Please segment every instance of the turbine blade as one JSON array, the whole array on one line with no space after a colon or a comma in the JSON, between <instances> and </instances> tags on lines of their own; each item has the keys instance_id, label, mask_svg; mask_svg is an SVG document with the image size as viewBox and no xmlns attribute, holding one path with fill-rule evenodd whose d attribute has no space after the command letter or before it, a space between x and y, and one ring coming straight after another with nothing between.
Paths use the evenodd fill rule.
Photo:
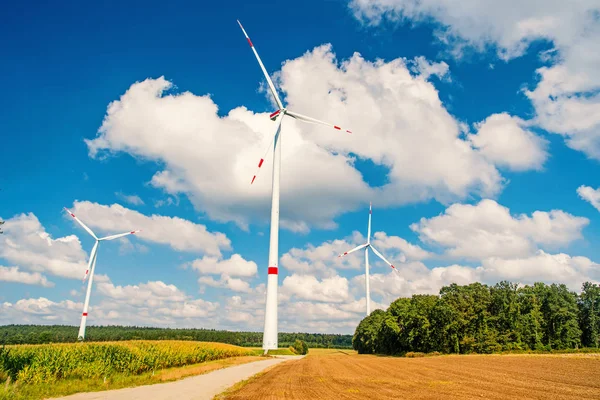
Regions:
<instances>
[{"instance_id":1,"label":"turbine blade","mask_svg":"<svg viewBox=\"0 0 600 400\"><path fill-rule=\"evenodd\" d=\"M372 205L370 202L369 214L368 227L368 231L367 242L370 243L371 231L371 225L372 209Z\"/></svg>"},{"instance_id":2,"label":"turbine blade","mask_svg":"<svg viewBox=\"0 0 600 400\"><path fill-rule=\"evenodd\" d=\"M397 271L399 274L399 272L395 266L391 264L388 260L384 258L382 254L379 252L371 245L370 247L376 255L386 263L393 269Z\"/></svg>"},{"instance_id":3,"label":"turbine blade","mask_svg":"<svg viewBox=\"0 0 600 400\"><path fill-rule=\"evenodd\" d=\"M118 238L128 235L138 233L136 232L140 232L140 230L134 230L136 231L132 231L124 233L117 234L105 237L99 239L100 241L117 239Z\"/></svg>"},{"instance_id":4,"label":"turbine blade","mask_svg":"<svg viewBox=\"0 0 600 400\"><path fill-rule=\"evenodd\" d=\"M351 250L346 252L339 255L338 256L338 257L342 257L368 246L368 244L363 244L356 247Z\"/></svg>"},{"instance_id":5,"label":"turbine blade","mask_svg":"<svg viewBox=\"0 0 600 400\"><path fill-rule=\"evenodd\" d=\"M287 110L286 111L286 115L292 116L294 118L302 121L311 123L324 125L335 129L338 130L344 131L350 134L353 133L349 130L347 130L343 129L339 126L322 121L294 112Z\"/></svg>"},{"instance_id":6,"label":"turbine blade","mask_svg":"<svg viewBox=\"0 0 600 400\"><path fill-rule=\"evenodd\" d=\"M255 55L258 62L267 81L269 87L279 109L283 109L284 108L282 103L278 96L277 92L273 83L267 71L254 46L248 35L242 25L240 21L237 21L245 36L249 44Z\"/></svg>"},{"instance_id":7,"label":"turbine blade","mask_svg":"<svg viewBox=\"0 0 600 400\"><path fill-rule=\"evenodd\" d=\"M283 118L282 116L277 122L277 126L275 134L272 139L271 142L265 151L262 158L260 160L256 171L251 181L251 185L253 184L257 177L265 160L268 153L270 149L274 149L274 143L279 134Z\"/></svg>"},{"instance_id":8,"label":"turbine blade","mask_svg":"<svg viewBox=\"0 0 600 400\"><path fill-rule=\"evenodd\" d=\"M91 229L88 227L80 220L70 211L68 209L64 208L78 223L93 237L97 240L99 240L98 239Z\"/></svg>"},{"instance_id":9,"label":"turbine blade","mask_svg":"<svg viewBox=\"0 0 600 400\"><path fill-rule=\"evenodd\" d=\"M89 275L89 273L91 269L96 257L98 244L100 242L96 241L90 255L88 266L85 272L84 278L83 278L82 282L85 282Z\"/></svg>"}]
</instances>

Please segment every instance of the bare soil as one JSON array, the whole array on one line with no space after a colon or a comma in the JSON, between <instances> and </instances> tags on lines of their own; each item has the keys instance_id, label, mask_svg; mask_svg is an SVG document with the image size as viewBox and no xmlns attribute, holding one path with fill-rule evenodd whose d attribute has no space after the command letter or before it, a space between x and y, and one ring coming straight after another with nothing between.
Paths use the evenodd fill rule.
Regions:
<instances>
[{"instance_id":1,"label":"bare soil","mask_svg":"<svg viewBox=\"0 0 600 400\"><path fill-rule=\"evenodd\" d=\"M419 358L403 358L360 355L349 352L340 351L310 355L300 360L278 365L226 397L231 400L246 399L413 399L600 399L600 354L536 355L489 355L443 356Z\"/></svg>"}]
</instances>

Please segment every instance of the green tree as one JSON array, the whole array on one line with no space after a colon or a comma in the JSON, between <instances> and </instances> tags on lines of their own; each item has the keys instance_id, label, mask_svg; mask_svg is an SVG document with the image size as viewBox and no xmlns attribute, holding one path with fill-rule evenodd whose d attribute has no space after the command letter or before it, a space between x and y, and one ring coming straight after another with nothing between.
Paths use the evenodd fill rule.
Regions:
<instances>
[{"instance_id":1,"label":"green tree","mask_svg":"<svg viewBox=\"0 0 600 400\"><path fill-rule=\"evenodd\" d=\"M581 345L581 330L579 326L577 295L569 290L564 284L559 285L555 284L542 288L542 284L536 283L533 287L538 287L543 294L541 311L545 322L545 336L544 341L549 348L554 349L576 348Z\"/></svg>"},{"instance_id":2,"label":"green tree","mask_svg":"<svg viewBox=\"0 0 600 400\"><path fill-rule=\"evenodd\" d=\"M518 297L520 312L520 336L525 347L534 350L539 350L543 349L544 329L545 323L541 309L541 299L532 286L526 286L518 290Z\"/></svg>"},{"instance_id":3,"label":"green tree","mask_svg":"<svg viewBox=\"0 0 600 400\"><path fill-rule=\"evenodd\" d=\"M495 341L502 349L507 350L520 349L523 347L522 340L522 323L519 300L518 285L506 281L502 281L490 288L490 293L491 299L489 307L489 329L490 327L489 335L495 337L487 339L488 346L492 346Z\"/></svg>"},{"instance_id":4,"label":"green tree","mask_svg":"<svg viewBox=\"0 0 600 400\"><path fill-rule=\"evenodd\" d=\"M439 300L439 296L429 295L412 295L406 317L402 324L403 328L403 338L407 348L412 351L427 352L437 350L437 345L431 340L432 330L431 316L432 311Z\"/></svg>"},{"instance_id":5,"label":"green tree","mask_svg":"<svg viewBox=\"0 0 600 400\"><path fill-rule=\"evenodd\" d=\"M382 321L387 314L384 310L377 309L361 321L357 327L352 340L352 347L360 354L374 354L377 350L377 337L381 327Z\"/></svg>"},{"instance_id":6,"label":"green tree","mask_svg":"<svg viewBox=\"0 0 600 400\"><path fill-rule=\"evenodd\" d=\"M600 340L600 286L593 284L590 282L585 282L582 286L582 291L579 297L578 303L579 309L579 324L582 331L582 338L581 338L583 346L598 348Z\"/></svg>"},{"instance_id":7,"label":"green tree","mask_svg":"<svg viewBox=\"0 0 600 400\"><path fill-rule=\"evenodd\" d=\"M546 285L542 283L521 287L511 282L503 281L491 287L480 283L465 285L452 284L441 289L439 296L423 295L414 295L410 298L399 298L392 302L387 311L377 311L361 321L353 338L353 347L361 353L371 353L398 354L408 352L425 352L438 351L446 353L490 353L505 350L532 349L536 350L567 349L577 348L582 345L595 347L600 346L600 286L588 282L584 283L581 295L572 292L563 284Z\"/></svg>"},{"instance_id":8,"label":"green tree","mask_svg":"<svg viewBox=\"0 0 600 400\"><path fill-rule=\"evenodd\" d=\"M294 351L296 354L305 355L308 353L308 348L307 344L303 341L299 339L296 339L293 346L292 347Z\"/></svg>"},{"instance_id":9,"label":"green tree","mask_svg":"<svg viewBox=\"0 0 600 400\"><path fill-rule=\"evenodd\" d=\"M488 308L491 301L489 286L479 283L471 283L473 284L461 286L454 284L444 287L440 291L440 295L455 312L454 315L457 323L456 330L460 353L481 352L487 352L487 348L491 345L487 343L488 335L488 323L489 315Z\"/></svg>"}]
</instances>

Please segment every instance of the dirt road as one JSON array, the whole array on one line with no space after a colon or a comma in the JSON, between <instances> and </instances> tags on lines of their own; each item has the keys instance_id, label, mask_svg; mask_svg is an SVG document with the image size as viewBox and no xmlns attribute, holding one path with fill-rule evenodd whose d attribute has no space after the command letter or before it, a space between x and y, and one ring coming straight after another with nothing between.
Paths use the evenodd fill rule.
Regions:
<instances>
[{"instance_id":1,"label":"dirt road","mask_svg":"<svg viewBox=\"0 0 600 400\"><path fill-rule=\"evenodd\" d=\"M299 359L303 356L280 356L278 357L244 364L211 372L206 374L188 378L173 382L107 391L83 393L58 398L68 400L98 400L102 399L117 400L209 400L238 382L249 378L267 368L291 359Z\"/></svg>"},{"instance_id":2,"label":"dirt road","mask_svg":"<svg viewBox=\"0 0 600 400\"><path fill-rule=\"evenodd\" d=\"M573 354L569 355L490 355L442 356L419 358L384 357L338 353L336 354L310 355L299 361L280 365L268 371L262 376L228 396L227 400L282 399L408 399L579 399L600 399L600 355Z\"/></svg>"}]
</instances>

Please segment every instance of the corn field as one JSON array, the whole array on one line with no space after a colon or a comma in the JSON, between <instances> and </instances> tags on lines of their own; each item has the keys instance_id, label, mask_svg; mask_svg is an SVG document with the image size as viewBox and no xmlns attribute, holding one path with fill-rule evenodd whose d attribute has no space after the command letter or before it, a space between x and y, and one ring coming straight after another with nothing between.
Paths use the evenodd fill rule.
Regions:
<instances>
[{"instance_id":1,"label":"corn field","mask_svg":"<svg viewBox=\"0 0 600 400\"><path fill-rule=\"evenodd\" d=\"M127 342L80 343L70 344L23 345L0 347L0 382L10 377L10 381L30 384L49 383L64 379L100 378L120 374L136 375L165 368L195 364L225 358L253 354L250 350L227 344L207 342L173 341L131 341Z\"/></svg>"}]
</instances>

